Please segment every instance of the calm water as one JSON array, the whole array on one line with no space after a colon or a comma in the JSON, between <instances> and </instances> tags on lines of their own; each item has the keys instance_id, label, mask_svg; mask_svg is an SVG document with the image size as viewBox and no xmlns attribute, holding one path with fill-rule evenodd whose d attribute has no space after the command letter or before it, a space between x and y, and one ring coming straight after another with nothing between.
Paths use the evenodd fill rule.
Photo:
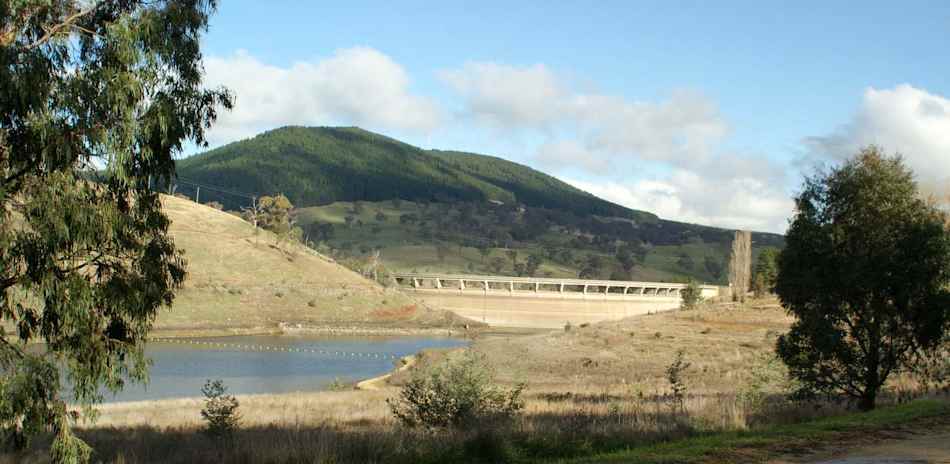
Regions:
<instances>
[{"instance_id":1,"label":"calm water","mask_svg":"<svg viewBox=\"0 0 950 464\"><path fill-rule=\"evenodd\" d=\"M194 338L188 340L236 345L270 346L268 351L243 350L235 348L161 342L151 342L146 352L153 362L148 385L130 384L117 395L106 394L106 401L127 401L200 396L200 390L206 379L223 379L231 393L238 394L314 391L324 389L336 379L349 383L384 374L394 368L396 361L389 357L374 358L372 354L383 353L400 357L412 354L424 349L457 347L467 344L465 340L449 338L419 337L391 337L387 338L365 337L273 336L242 336L215 338ZM308 352L281 351L298 350Z\"/></svg>"}]
</instances>

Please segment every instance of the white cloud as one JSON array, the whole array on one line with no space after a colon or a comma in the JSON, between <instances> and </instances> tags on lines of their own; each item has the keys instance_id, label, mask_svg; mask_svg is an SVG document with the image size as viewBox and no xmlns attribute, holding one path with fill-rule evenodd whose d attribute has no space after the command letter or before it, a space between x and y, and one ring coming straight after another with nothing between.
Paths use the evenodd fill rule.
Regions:
<instances>
[{"instance_id":1,"label":"white cloud","mask_svg":"<svg viewBox=\"0 0 950 464\"><path fill-rule=\"evenodd\" d=\"M436 128L441 122L440 109L432 99L412 94L409 89L410 77L403 67L384 54L372 48L356 47L337 51L333 56L319 61L298 61L287 67L267 65L243 50L227 57L210 57L206 59L206 86L225 85L236 95L235 108L229 112L223 112L209 135L213 143L227 142L254 135L262 130L283 125L351 124L390 130L426 133Z\"/></svg>"},{"instance_id":2,"label":"white cloud","mask_svg":"<svg viewBox=\"0 0 950 464\"><path fill-rule=\"evenodd\" d=\"M569 178L564 180L585 191L630 208L653 212L663 218L728 228L746 229L784 233L794 205L784 188L784 174L775 166L768 168L767 163L736 157L726 157L725 163L720 160L713 164L691 168L676 168L666 178L629 181L588 182ZM744 162L749 164L749 169L735 170L731 168ZM765 170L756 172L755 165Z\"/></svg>"},{"instance_id":3,"label":"white cloud","mask_svg":"<svg viewBox=\"0 0 950 464\"><path fill-rule=\"evenodd\" d=\"M839 161L855 154L861 147L871 144L880 145L886 152L899 152L914 171L924 188L940 193L950 193L950 99L906 84L890 89L879 90L874 88L866 88L861 106L850 121L831 134L806 138L805 142L811 157Z\"/></svg>"},{"instance_id":4,"label":"white cloud","mask_svg":"<svg viewBox=\"0 0 950 464\"><path fill-rule=\"evenodd\" d=\"M440 77L458 92L466 97L468 108L467 112L478 119L501 128L545 127L558 121L565 109L561 107L567 94L558 78L543 65L519 68L491 63L468 63L458 69L441 71Z\"/></svg>"},{"instance_id":5,"label":"white cloud","mask_svg":"<svg viewBox=\"0 0 950 464\"><path fill-rule=\"evenodd\" d=\"M680 91L659 102L632 101L623 97L576 90L568 82L543 65L518 68L492 63L469 63L460 68L442 73L442 78L465 99L465 113L473 119L510 131L533 132L543 140L537 147L534 159L542 166L565 173L583 171L594 175L598 182L583 181L573 174L564 176L568 182L593 194L631 208L653 212L664 218L727 227L783 232L794 207L786 189L786 169L762 157L742 157L723 153L718 146L730 130L714 101L697 92ZM626 175L641 172L644 165L669 173L652 179L625 180Z\"/></svg>"},{"instance_id":6,"label":"white cloud","mask_svg":"<svg viewBox=\"0 0 950 464\"><path fill-rule=\"evenodd\" d=\"M507 131L536 130L553 138L553 133L570 133L576 136L573 141L551 140L540 147L537 158L541 163L558 166L571 159L581 167L596 172L618 160L635 158L685 164L708 157L710 149L727 131L727 126L714 103L699 93L682 91L674 93L669 100L655 103L630 101L622 97L577 91L565 80L543 65L515 67L493 63L468 63L460 68L441 72L441 78L464 98L466 106L463 114Z\"/></svg>"}]
</instances>

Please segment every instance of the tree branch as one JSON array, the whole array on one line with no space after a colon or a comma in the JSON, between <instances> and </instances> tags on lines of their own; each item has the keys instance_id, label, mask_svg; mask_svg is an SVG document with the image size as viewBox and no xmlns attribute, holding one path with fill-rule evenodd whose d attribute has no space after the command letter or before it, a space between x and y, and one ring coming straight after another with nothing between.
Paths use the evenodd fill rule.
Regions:
<instances>
[{"instance_id":1,"label":"tree branch","mask_svg":"<svg viewBox=\"0 0 950 464\"><path fill-rule=\"evenodd\" d=\"M25 356L23 352L20 348L13 344L8 341L5 336L0 337L0 344L8 349L10 353L11 353L18 359L23 359ZM2 357L0 357L0 360L2 360Z\"/></svg>"},{"instance_id":2,"label":"tree branch","mask_svg":"<svg viewBox=\"0 0 950 464\"><path fill-rule=\"evenodd\" d=\"M34 42L26 47L27 50L32 50L44 44L63 29L73 26L73 22L95 10L100 5L97 3L84 10L81 10L69 16L62 22L47 29L45 34Z\"/></svg>"}]
</instances>

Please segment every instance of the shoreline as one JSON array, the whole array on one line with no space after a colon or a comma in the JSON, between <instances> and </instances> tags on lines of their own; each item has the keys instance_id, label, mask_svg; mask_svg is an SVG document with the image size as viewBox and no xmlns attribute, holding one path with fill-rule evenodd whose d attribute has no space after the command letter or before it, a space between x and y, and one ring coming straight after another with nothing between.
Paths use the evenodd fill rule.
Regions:
<instances>
[{"instance_id":1,"label":"shoreline","mask_svg":"<svg viewBox=\"0 0 950 464\"><path fill-rule=\"evenodd\" d=\"M338 336L427 336L475 339L479 337L502 336L522 336L557 331L556 329L537 327L484 326L474 321L471 326L419 327L362 325L349 323L318 325L307 325L292 323L280 323L276 326L266 327L176 328L155 328L150 331L149 339L189 338L206 338L240 336L269 335L315 335Z\"/></svg>"},{"instance_id":2,"label":"shoreline","mask_svg":"<svg viewBox=\"0 0 950 464\"><path fill-rule=\"evenodd\" d=\"M288 324L282 323L275 327L249 327L245 328L237 327L213 328L161 328L150 330L149 339L194 338L210 338L240 336L271 335L315 335L338 336L429 336L463 338L473 335L481 334L483 329L470 329L447 327L425 327L421 328L405 327L383 327L348 325L305 326L298 324Z\"/></svg>"},{"instance_id":3,"label":"shoreline","mask_svg":"<svg viewBox=\"0 0 950 464\"><path fill-rule=\"evenodd\" d=\"M400 358L399 365L394 369L382 375L370 378L356 383L353 387L355 391L373 391L383 389L386 385L386 381L393 376L399 373L404 372L414 367L418 359L418 353Z\"/></svg>"}]
</instances>

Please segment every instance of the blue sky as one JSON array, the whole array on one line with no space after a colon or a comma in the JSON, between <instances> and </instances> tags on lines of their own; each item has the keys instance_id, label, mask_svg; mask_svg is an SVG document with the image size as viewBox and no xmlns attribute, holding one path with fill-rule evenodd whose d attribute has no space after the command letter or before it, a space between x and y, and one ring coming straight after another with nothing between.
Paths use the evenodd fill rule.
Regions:
<instances>
[{"instance_id":1,"label":"blue sky","mask_svg":"<svg viewBox=\"0 0 950 464\"><path fill-rule=\"evenodd\" d=\"M204 44L209 83L232 87L239 106L210 133L215 146L283 125L357 125L428 148L458 149L497 155L546 171L600 196L672 219L781 232L792 210L790 196L800 182L802 168L836 160L871 142L904 154L927 188L943 192L950 174L950 59L950 2L694 2L378 2L339 2L333 6L309 2L270 2L226 0L213 18Z\"/></svg>"}]
</instances>

